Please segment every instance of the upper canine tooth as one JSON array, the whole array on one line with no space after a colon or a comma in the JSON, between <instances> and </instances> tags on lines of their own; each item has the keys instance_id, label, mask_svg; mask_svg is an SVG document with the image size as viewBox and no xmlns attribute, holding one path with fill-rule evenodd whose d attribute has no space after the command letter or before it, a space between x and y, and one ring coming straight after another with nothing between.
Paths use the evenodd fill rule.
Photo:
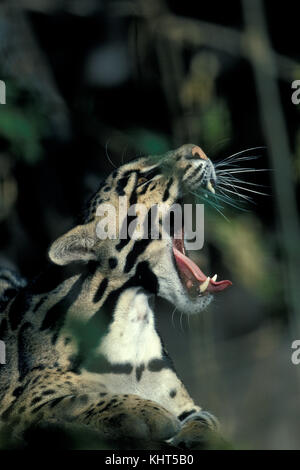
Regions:
<instances>
[{"instance_id":1,"label":"upper canine tooth","mask_svg":"<svg viewBox=\"0 0 300 470\"><path fill-rule=\"evenodd\" d=\"M217 279L217 274L215 274L212 278L211 280L215 282Z\"/></svg>"},{"instance_id":2,"label":"upper canine tooth","mask_svg":"<svg viewBox=\"0 0 300 470\"><path fill-rule=\"evenodd\" d=\"M208 278L200 285L200 289L199 287L201 293L203 293L207 288L210 282L210 277L206 277Z\"/></svg>"},{"instance_id":3,"label":"upper canine tooth","mask_svg":"<svg viewBox=\"0 0 300 470\"><path fill-rule=\"evenodd\" d=\"M215 190L212 185L210 181L207 183L207 189L214 194L215 194Z\"/></svg>"}]
</instances>

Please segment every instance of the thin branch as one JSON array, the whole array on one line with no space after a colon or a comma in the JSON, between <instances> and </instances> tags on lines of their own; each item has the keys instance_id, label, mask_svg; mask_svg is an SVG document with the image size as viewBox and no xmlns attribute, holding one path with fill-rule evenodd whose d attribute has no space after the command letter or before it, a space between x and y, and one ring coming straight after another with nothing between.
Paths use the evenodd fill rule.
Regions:
<instances>
[{"instance_id":1,"label":"thin branch","mask_svg":"<svg viewBox=\"0 0 300 470\"><path fill-rule=\"evenodd\" d=\"M155 29L158 35L166 36L171 39L176 43L197 47L207 47L234 56L248 58L247 39L244 33L232 28L215 24L192 18L185 18L168 14L159 18L155 24ZM300 66L299 62L280 54L273 52L274 60L277 66L279 78L289 82L293 79L295 72Z\"/></svg>"},{"instance_id":2,"label":"thin branch","mask_svg":"<svg viewBox=\"0 0 300 470\"><path fill-rule=\"evenodd\" d=\"M300 254L299 249L300 231L295 189L291 158L291 153L284 116L281 104L277 80L277 73L276 62L269 37L263 7L261 0L242 0L246 30L248 56L253 68L258 96L261 118L271 158L271 165L274 169L273 175L280 230L280 244L284 257L282 264L282 280L285 285L286 299L289 309L291 333L293 338L300 338L300 292L299 288L300 282Z\"/></svg>"}]
</instances>

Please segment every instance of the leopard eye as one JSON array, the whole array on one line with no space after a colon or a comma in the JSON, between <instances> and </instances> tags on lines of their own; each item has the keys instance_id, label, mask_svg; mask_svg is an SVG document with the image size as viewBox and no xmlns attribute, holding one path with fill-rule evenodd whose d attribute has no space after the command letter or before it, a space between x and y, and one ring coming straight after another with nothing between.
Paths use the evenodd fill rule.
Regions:
<instances>
[{"instance_id":1,"label":"leopard eye","mask_svg":"<svg viewBox=\"0 0 300 470\"><path fill-rule=\"evenodd\" d=\"M137 182L138 185L140 185L146 182L147 180L148 179L144 177L140 177Z\"/></svg>"}]
</instances>

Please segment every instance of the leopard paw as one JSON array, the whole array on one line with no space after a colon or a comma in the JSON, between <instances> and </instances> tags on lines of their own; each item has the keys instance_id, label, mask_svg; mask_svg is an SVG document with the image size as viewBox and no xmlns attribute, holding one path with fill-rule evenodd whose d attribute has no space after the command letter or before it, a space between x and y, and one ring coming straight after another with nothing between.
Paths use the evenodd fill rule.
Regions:
<instances>
[{"instance_id":1,"label":"leopard paw","mask_svg":"<svg viewBox=\"0 0 300 470\"><path fill-rule=\"evenodd\" d=\"M164 441L178 433L181 427L180 422L174 415L158 404L149 400L145 400L132 396L115 408L111 409L109 413L104 412L101 417L100 426L103 432L107 437L119 439L123 437L134 439Z\"/></svg>"},{"instance_id":2,"label":"leopard paw","mask_svg":"<svg viewBox=\"0 0 300 470\"><path fill-rule=\"evenodd\" d=\"M219 421L212 415L205 411L201 411L189 417L182 423L182 427L179 433L168 441L172 445L179 448L195 450L224 448L228 447L226 443L219 433Z\"/></svg>"}]
</instances>

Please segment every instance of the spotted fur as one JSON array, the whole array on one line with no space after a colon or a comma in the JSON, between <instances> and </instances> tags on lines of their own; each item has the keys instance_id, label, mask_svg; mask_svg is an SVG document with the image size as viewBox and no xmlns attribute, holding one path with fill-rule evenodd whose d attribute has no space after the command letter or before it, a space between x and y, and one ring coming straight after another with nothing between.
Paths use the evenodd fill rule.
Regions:
<instances>
[{"instance_id":1,"label":"spotted fur","mask_svg":"<svg viewBox=\"0 0 300 470\"><path fill-rule=\"evenodd\" d=\"M2 422L12 425L16 433L22 433L29 425L45 422L71 422L87 426L98 431L103 438L114 439L129 437L143 439L166 440L181 433L179 440L189 446L187 427L194 420L200 420L203 427L215 428L215 419L194 403L179 378L156 330L153 301L157 295L165 298L187 313L197 313L207 306L211 299L211 295L189 297L181 282L173 259L171 238L154 240L148 239L134 240L130 239L100 240L96 235L97 223L102 219L97 214L98 205L108 202L118 206L119 197L127 195L129 204L142 203L146 205L148 213L154 204L163 203L167 212L173 203L179 201L187 188L198 188L216 179L213 164L197 146L186 145L161 157L143 157L122 166L107 178L90 202L83 222L56 240L49 249L49 269L27 285L7 272L0 277L2 296L0 307L0 337L6 344L7 364L0 366L0 410ZM193 446L196 437L193 431Z\"/></svg>"}]
</instances>

